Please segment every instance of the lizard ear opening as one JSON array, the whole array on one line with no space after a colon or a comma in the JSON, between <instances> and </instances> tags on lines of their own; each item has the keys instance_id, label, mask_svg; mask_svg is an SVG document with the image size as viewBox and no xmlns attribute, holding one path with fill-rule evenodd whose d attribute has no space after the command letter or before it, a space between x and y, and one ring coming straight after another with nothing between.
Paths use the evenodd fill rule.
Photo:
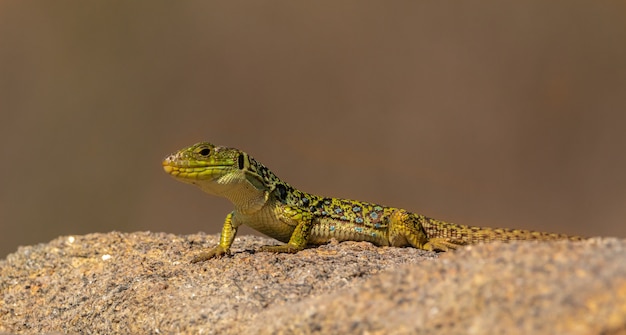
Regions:
<instances>
[{"instance_id":1,"label":"lizard ear opening","mask_svg":"<svg viewBox=\"0 0 626 335\"><path fill-rule=\"evenodd\" d=\"M239 154L238 157L238 168L241 170L243 170L245 166L245 159L244 154Z\"/></svg>"}]
</instances>

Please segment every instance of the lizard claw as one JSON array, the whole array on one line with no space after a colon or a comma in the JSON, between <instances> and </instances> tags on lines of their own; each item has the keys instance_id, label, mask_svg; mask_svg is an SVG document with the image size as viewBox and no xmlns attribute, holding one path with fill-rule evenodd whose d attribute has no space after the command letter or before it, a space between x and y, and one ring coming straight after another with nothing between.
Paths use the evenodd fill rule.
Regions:
<instances>
[{"instance_id":1,"label":"lizard claw","mask_svg":"<svg viewBox=\"0 0 626 335\"><path fill-rule=\"evenodd\" d=\"M191 263L194 263L203 262L212 258L217 258L229 253L229 250L226 249L219 245L215 247L206 252L201 253L195 256L191 261Z\"/></svg>"},{"instance_id":2,"label":"lizard claw","mask_svg":"<svg viewBox=\"0 0 626 335\"><path fill-rule=\"evenodd\" d=\"M427 241L424 245L422 249L432 251L450 251L455 250L468 244L462 241L451 241L447 239L441 238L432 238Z\"/></svg>"}]
</instances>

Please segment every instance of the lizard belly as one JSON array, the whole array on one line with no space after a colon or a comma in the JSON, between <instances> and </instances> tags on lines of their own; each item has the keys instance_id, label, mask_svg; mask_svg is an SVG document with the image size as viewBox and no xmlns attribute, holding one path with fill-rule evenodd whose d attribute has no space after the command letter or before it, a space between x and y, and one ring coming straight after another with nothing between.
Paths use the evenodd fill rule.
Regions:
<instances>
[{"instance_id":1,"label":"lizard belly","mask_svg":"<svg viewBox=\"0 0 626 335\"><path fill-rule=\"evenodd\" d=\"M309 238L309 244L323 244L328 242L333 238L339 241L367 241L379 246L387 246L389 243L385 230L365 225L356 225L352 222L339 220L327 217L321 217L323 218L316 219L311 231Z\"/></svg>"},{"instance_id":2,"label":"lizard belly","mask_svg":"<svg viewBox=\"0 0 626 335\"><path fill-rule=\"evenodd\" d=\"M261 233L282 242L287 243L295 229L295 224L291 224L281 221L275 212L267 207L265 207L253 215L246 215L237 213L236 218L238 224L244 224Z\"/></svg>"}]
</instances>

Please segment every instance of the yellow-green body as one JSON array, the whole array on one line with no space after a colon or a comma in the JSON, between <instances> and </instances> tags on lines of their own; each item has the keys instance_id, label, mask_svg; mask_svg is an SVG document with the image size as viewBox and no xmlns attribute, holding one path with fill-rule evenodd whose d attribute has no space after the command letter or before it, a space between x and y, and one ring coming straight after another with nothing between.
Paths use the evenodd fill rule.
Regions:
<instances>
[{"instance_id":1,"label":"yellow-green body","mask_svg":"<svg viewBox=\"0 0 626 335\"><path fill-rule=\"evenodd\" d=\"M222 231L219 245L195 257L194 262L201 261L228 253L240 225L246 225L266 235L285 243L284 245L262 247L261 251L280 252L296 252L310 245L317 245L329 242L333 238L339 241L368 241L379 246L410 246L426 250L448 251L464 245L494 241L525 240L550 240L563 239L580 240L580 237L524 230L474 227L454 224L432 219L397 208L384 206L358 201L324 197L303 192L282 181L267 168L247 154L237 149L218 146L204 142L183 149L167 157L162 164L165 171L180 181L198 186L207 193L225 197L233 203L234 209L226 218Z\"/></svg>"}]
</instances>

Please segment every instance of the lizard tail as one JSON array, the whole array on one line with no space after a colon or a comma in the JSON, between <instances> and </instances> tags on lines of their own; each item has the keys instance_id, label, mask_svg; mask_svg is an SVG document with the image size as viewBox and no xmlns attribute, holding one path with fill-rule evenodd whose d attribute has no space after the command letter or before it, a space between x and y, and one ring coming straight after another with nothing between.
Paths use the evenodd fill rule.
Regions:
<instances>
[{"instance_id":1,"label":"lizard tail","mask_svg":"<svg viewBox=\"0 0 626 335\"><path fill-rule=\"evenodd\" d=\"M564 239L576 241L584 239L578 236L571 236L563 234L542 232L527 230L501 228L479 227L453 224L425 217L420 215L420 220L428 237L444 240L454 244L463 245L501 241L530 240L564 240Z\"/></svg>"}]
</instances>

